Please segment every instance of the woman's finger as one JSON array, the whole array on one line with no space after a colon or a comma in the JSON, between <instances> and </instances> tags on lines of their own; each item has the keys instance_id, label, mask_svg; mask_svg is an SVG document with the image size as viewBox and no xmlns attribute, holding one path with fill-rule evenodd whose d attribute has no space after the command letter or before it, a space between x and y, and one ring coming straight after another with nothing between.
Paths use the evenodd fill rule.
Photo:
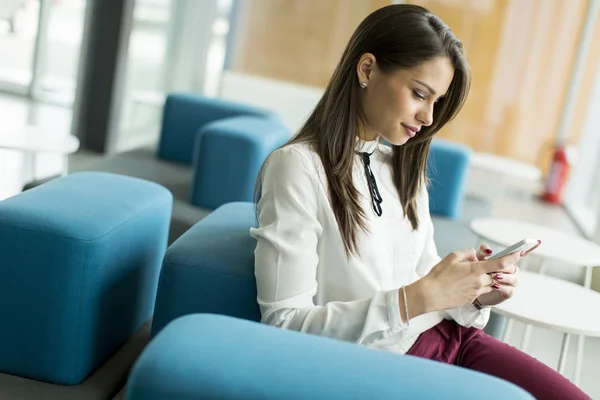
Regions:
<instances>
[{"instance_id":1,"label":"woman's finger","mask_svg":"<svg viewBox=\"0 0 600 400\"><path fill-rule=\"evenodd\" d=\"M500 273L496 274L491 274L495 282L501 285L516 286L516 285L518 281L518 277L514 274L509 274Z\"/></svg>"},{"instance_id":2,"label":"woman's finger","mask_svg":"<svg viewBox=\"0 0 600 400\"><path fill-rule=\"evenodd\" d=\"M462 262L466 261L470 262L474 262L478 261L477 257L476 256L476 251L472 248L468 248L470 249L466 249L455 251L449 254L446 258L450 260L451 261L455 261Z\"/></svg>"},{"instance_id":3,"label":"woman's finger","mask_svg":"<svg viewBox=\"0 0 600 400\"><path fill-rule=\"evenodd\" d=\"M539 247L541 244L542 243L541 240L537 240L537 244L535 246L524 252L522 252L521 257L523 257L527 255Z\"/></svg>"},{"instance_id":4,"label":"woman's finger","mask_svg":"<svg viewBox=\"0 0 600 400\"><path fill-rule=\"evenodd\" d=\"M521 257L520 252L516 251L516 252L510 254L494 260L480 261L474 264L474 268L475 268L481 273L515 273L516 270L515 265Z\"/></svg>"},{"instance_id":5,"label":"woman's finger","mask_svg":"<svg viewBox=\"0 0 600 400\"><path fill-rule=\"evenodd\" d=\"M491 248L486 244L484 243L483 245L482 243L476 253L477 258L479 261L483 261L487 259L487 257L491 256L493 252Z\"/></svg>"},{"instance_id":6,"label":"woman's finger","mask_svg":"<svg viewBox=\"0 0 600 400\"><path fill-rule=\"evenodd\" d=\"M500 286L496 291L500 293L501 298L506 299L508 299L512 297L514 293L515 288L513 286L505 285L500 285Z\"/></svg>"}]
</instances>

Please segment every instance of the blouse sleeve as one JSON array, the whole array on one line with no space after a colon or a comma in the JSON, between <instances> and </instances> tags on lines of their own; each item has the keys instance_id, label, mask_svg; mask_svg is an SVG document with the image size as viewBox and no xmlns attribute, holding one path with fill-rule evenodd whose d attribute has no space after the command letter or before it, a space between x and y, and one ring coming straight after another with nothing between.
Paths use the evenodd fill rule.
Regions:
<instances>
[{"instance_id":1,"label":"blouse sleeve","mask_svg":"<svg viewBox=\"0 0 600 400\"><path fill-rule=\"evenodd\" d=\"M261 198L257 205L258 217L258 228L251 228L251 235L258 241L255 253L255 272L257 287L257 298L262 316L262 322L279 327L338 339L366 345L389 337L394 334L408 331L408 327L400 319L398 290L382 291L369 298L346 302L330 302L324 305L315 305L312 298L317 292L317 268L319 261L317 246L323 230L318 218L319 205L317 171L309 157L298 150L288 146L274 152L268 159L263 178ZM411 320L410 330L418 329L418 324Z\"/></svg>"},{"instance_id":2,"label":"blouse sleeve","mask_svg":"<svg viewBox=\"0 0 600 400\"><path fill-rule=\"evenodd\" d=\"M419 260L416 271L419 277L425 277L433 267L441 261L434 240L434 227L428 209L428 203L429 203L427 191L425 189L424 200L420 205L428 210L421 215L425 216L420 222L426 229L426 239L424 248ZM448 318L452 319L464 327L474 327L483 330L489 319L490 312L488 307L479 310L471 304L460 307L446 310L444 312Z\"/></svg>"}]
</instances>

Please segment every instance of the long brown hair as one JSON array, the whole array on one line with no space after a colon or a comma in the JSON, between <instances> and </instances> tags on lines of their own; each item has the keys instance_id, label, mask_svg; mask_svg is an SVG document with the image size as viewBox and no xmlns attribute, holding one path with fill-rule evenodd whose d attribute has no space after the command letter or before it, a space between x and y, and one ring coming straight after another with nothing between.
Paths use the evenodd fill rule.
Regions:
<instances>
[{"instance_id":1,"label":"long brown hair","mask_svg":"<svg viewBox=\"0 0 600 400\"><path fill-rule=\"evenodd\" d=\"M358 228L367 230L365 221L366 215L359 202L359 193L353 184L352 169L355 157L356 138L361 124L359 98L361 89L356 74L358 61L363 54L370 53L375 56L379 70L383 73L389 73L400 68L411 68L443 55L450 59L455 70L453 79L446 95L439 100L434 109L432 126L423 126L418 135L401 146L394 146L392 160L394 181L403 210L414 230L418 228L417 197L426 180L427 157L433 135L457 115L465 101L470 87L470 73L462 45L449 28L439 18L420 6L399 4L386 6L375 11L363 20L352 36L319 102L300 130L286 145L297 143L309 143L318 154L324 167L329 189L329 198L348 257L357 251ZM259 201L265 162L258 176L255 200Z\"/></svg>"}]
</instances>

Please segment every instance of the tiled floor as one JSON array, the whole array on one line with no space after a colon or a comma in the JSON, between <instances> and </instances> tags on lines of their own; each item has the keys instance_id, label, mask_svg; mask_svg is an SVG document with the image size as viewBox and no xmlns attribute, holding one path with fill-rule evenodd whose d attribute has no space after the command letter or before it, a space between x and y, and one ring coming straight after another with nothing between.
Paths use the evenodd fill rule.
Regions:
<instances>
[{"instance_id":1,"label":"tiled floor","mask_svg":"<svg viewBox=\"0 0 600 400\"><path fill-rule=\"evenodd\" d=\"M524 220L560 229L578 236L578 230L562 208L543 204L530 197L524 200L518 193L509 191L498 193L498 183L474 173L470 178L468 189L470 193L488 198L493 203L493 215ZM40 124L54 130L60 130L66 133L70 131L71 110L64 108L30 103L22 98L0 93L0 120L4 129L28 123ZM24 161L21 156L7 151L0 151L0 199L17 193L22 186L25 173L23 166ZM546 330L534 328L528 352L543 362L553 367L557 364L562 339L560 334ZM595 370L600 364L600 338L588 338L586 342L581 387L593 398L600 398L600 383ZM574 281L581 281L582 272L575 268L566 269L559 265L550 267L548 274ZM38 177L49 175L59 170L59 163L50 157L39 159ZM77 168L100 156L86 153L79 153L70 157L70 165ZM519 345L523 325L516 323L509 341L513 345ZM572 341L569 361L566 368L566 375L570 377L573 370L573 363L576 346L576 341ZM596 314L590 317L597 318L599 314L597 309Z\"/></svg>"}]
</instances>

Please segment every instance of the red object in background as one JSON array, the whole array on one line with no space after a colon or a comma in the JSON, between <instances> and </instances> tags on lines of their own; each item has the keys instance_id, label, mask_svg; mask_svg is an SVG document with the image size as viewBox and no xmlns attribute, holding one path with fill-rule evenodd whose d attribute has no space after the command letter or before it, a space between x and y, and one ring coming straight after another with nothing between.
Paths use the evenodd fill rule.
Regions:
<instances>
[{"instance_id":1,"label":"red object in background","mask_svg":"<svg viewBox=\"0 0 600 400\"><path fill-rule=\"evenodd\" d=\"M554 153L550 172L545 183L545 189L541 200L554 204L562 204L562 196L567 180L570 168L570 166L564 146L556 148Z\"/></svg>"}]
</instances>

